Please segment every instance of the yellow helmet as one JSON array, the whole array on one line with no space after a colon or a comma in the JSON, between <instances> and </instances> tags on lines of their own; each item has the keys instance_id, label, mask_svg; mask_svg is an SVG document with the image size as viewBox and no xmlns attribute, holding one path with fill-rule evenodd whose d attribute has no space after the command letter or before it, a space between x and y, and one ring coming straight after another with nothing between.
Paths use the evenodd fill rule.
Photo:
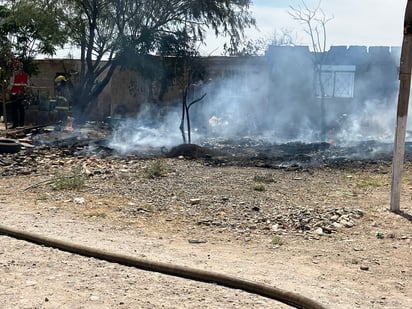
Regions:
<instances>
[{"instance_id":1,"label":"yellow helmet","mask_svg":"<svg viewBox=\"0 0 412 309\"><path fill-rule=\"evenodd\" d=\"M55 83L57 83L66 82L67 80L65 76L64 75L60 75L55 78Z\"/></svg>"}]
</instances>

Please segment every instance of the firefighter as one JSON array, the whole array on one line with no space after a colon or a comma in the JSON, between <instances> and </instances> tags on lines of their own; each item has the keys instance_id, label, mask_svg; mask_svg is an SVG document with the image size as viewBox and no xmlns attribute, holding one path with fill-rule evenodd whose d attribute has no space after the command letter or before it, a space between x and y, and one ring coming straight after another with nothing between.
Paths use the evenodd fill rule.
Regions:
<instances>
[{"instance_id":1,"label":"firefighter","mask_svg":"<svg viewBox=\"0 0 412 309\"><path fill-rule=\"evenodd\" d=\"M10 128L20 127L24 126L25 118L25 93L29 84L29 76L24 70L22 61L16 60L13 64L13 68L14 70L12 78L11 87L11 98L10 96L11 106L12 125Z\"/></svg>"},{"instance_id":2,"label":"firefighter","mask_svg":"<svg viewBox=\"0 0 412 309\"><path fill-rule=\"evenodd\" d=\"M62 74L58 74L55 78L54 82L55 88L56 109L61 110L70 110L71 108L70 95L70 82L66 77L66 76Z\"/></svg>"},{"instance_id":3,"label":"firefighter","mask_svg":"<svg viewBox=\"0 0 412 309\"><path fill-rule=\"evenodd\" d=\"M54 79L56 94L56 96L65 96L66 89L67 85L67 78L63 75L59 74L61 75L56 76L55 81Z\"/></svg>"}]
</instances>

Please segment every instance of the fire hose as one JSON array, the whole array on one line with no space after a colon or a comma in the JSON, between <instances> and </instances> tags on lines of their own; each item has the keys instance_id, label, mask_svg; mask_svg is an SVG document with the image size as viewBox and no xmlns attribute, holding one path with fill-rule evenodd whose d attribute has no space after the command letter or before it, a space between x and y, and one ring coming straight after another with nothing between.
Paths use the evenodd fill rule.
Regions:
<instances>
[{"instance_id":1,"label":"fire hose","mask_svg":"<svg viewBox=\"0 0 412 309\"><path fill-rule=\"evenodd\" d=\"M181 266L165 263L141 259L134 257L110 252L64 241L50 238L46 236L14 229L0 225L0 234L26 241L36 244L54 248L79 255L98 259L140 269L202 282L213 283L234 289L238 289L250 293L258 295L275 300L296 308L315 309L327 308L313 300L299 294L279 289L271 286L221 274L219 273L207 271Z\"/></svg>"}]
</instances>

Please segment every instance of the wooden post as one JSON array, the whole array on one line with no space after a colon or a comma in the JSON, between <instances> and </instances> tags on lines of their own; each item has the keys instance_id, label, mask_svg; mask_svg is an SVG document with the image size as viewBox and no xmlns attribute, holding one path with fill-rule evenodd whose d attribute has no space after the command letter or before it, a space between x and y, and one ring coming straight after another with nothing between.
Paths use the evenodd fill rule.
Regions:
<instances>
[{"instance_id":1,"label":"wooden post","mask_svg":"<svg viewBox=\"0 0 412 309\"><path fill-rule=\"evenodd\" d=\"M393 212L400 212L400 200L401 188L402 172L404 160L406 130L410 92L411 82L412 60L412 0L407 1L404 24L404 33L401 54L399 78L400 82L398 102L397 113L396 132L393 156L392 175L391 201L390 210Z\"/></svg>"},{"instance_id":2,"label":"wooden post","mask_svg":"<svg viewBox=\"0 0 412 309\"><path fill-rule=\"evenodd\" d=\"M3 112L3 119L5 126L5 127L6 133L8 129L7 124L7 120L6 99L6 83L2 78L1 82L1 86L2 90L1 89Z\"/></svg>"}]
</instances>

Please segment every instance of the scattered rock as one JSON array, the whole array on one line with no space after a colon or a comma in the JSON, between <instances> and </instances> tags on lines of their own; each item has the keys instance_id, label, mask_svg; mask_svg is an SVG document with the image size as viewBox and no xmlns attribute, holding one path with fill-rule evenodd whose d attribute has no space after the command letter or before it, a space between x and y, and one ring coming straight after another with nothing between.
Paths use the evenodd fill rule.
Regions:
<instances>
[{"instance_id":1,"label":"scattered rock","mask_svg":"<svg viewBox=\"0 0 412 309\"><path fill-rule=\"evenodd\" d=\"M32 286L37 285L37 282L33 280L27 280L26 283L27 286Z\"/></svg>"},{"instance_id":2,"label":"scattered rock","mask_svg":"<svg viewBox=\"0 0 412 309\"><path fill-rule=\"evenodd\" d=\"M78 198L74 198L74 200L73 200L75 204L83 204L85 203L85 199L82 197L76 197Z\"/></svg>"},{"instance_id":3,"label":"scattered rock","mask_svg":"<svg viewBox=\"0 0 412 309\"><path fill-rule=\"evenodd\" d=\"M190 199L190 203L191 205L195 205L200 204L201 200L197 198L193 198L195 199Z\"/></svg>"},{"instance_id":4,"label":"scattered rock","mask_svg":"<svg viewBox=\"0 0 412 309\"><path fill-rule=\"evenodd\" d=\"M319 235L323 235L323 229L320 227L316 229L315 232L315 233Z\"/></svg>"},{"instance_id":5,"label":"scattered rock","mask_svg":"<svg viewBox=\"0 0 412 309\"><path fill-rule=\"evenodd\" d=\"M192 244L198 244L207 243L207 242L206 240L190 239L187 241Z\"/></svg>"}]
</instances>

